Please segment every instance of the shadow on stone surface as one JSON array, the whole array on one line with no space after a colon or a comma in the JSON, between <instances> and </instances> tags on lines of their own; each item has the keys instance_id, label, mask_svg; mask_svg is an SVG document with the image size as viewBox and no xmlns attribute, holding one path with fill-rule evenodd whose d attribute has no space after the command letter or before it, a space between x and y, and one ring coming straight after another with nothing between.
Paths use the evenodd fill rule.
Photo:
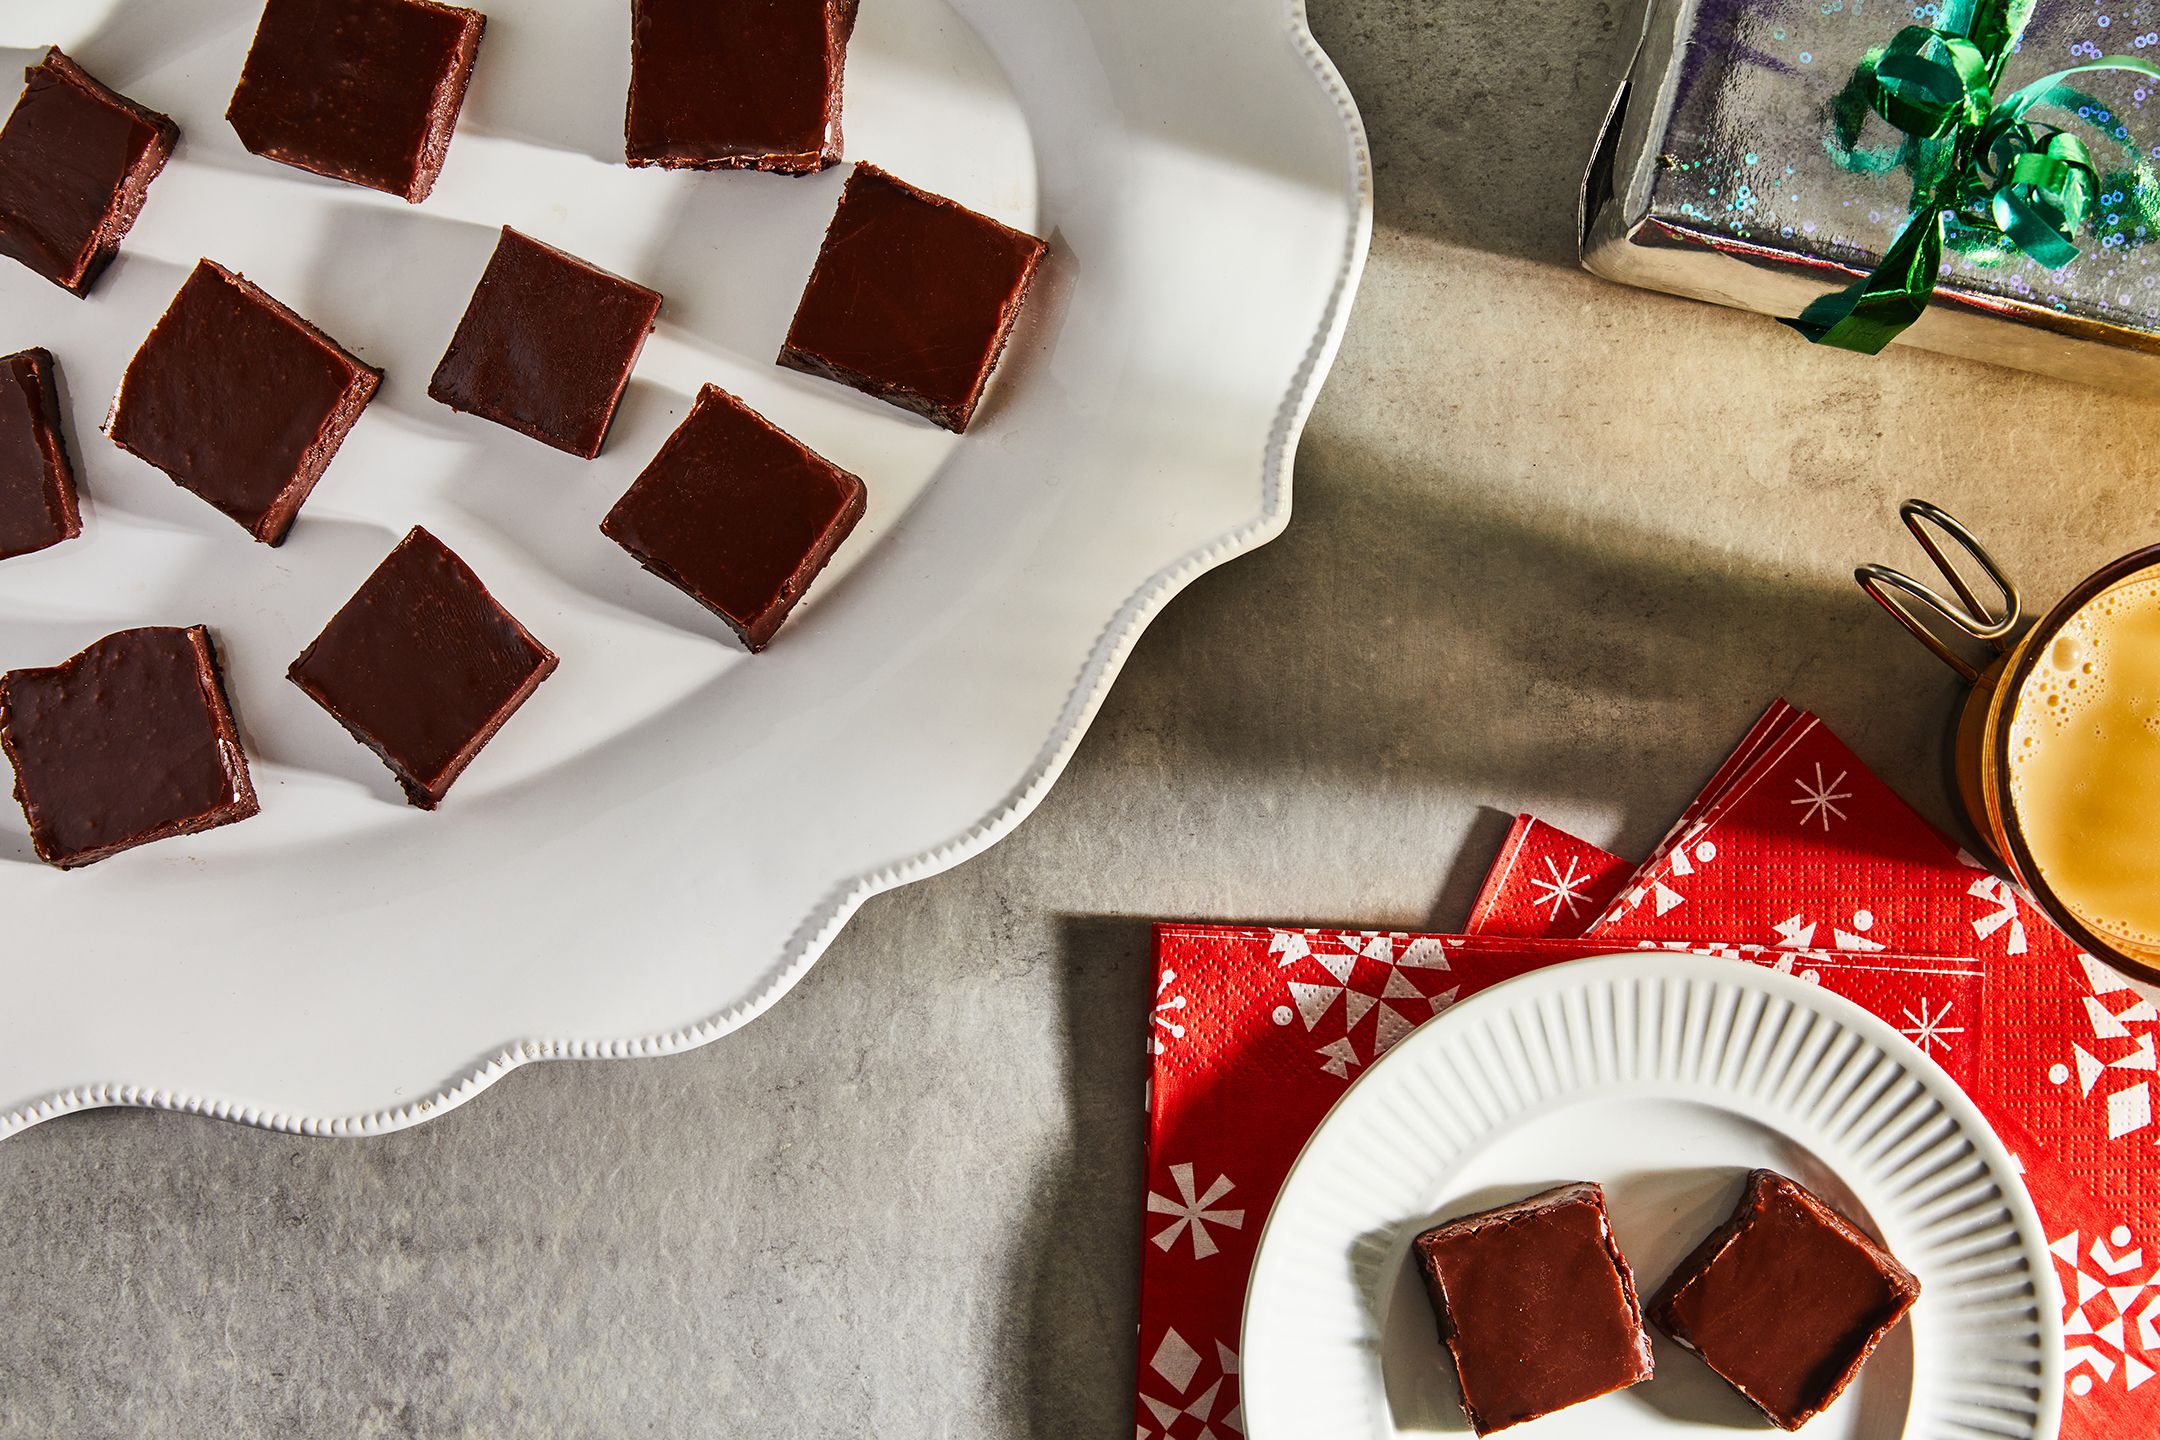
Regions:
<instances>
[{"instance_id":1,"label":"shadow on stone surface","mask_svg":"<svg viewBox=\"0 0 2160 1440\"><path fill-rule=\"evenodd\" d=\"M1467 833L1449 865L1426 924L1431 930L1446 932L1460 929L1513 823L1514 813L1488 805L1478 807L1471 817Z\"/></svg>"},{"instance_id":2,"label":"shadow on stone surface","mask_svg":"<svg viewBox=\"0 0 2160 1440\"><path fill-rule=\"evenodd\" d=\"M1779 695L1819 712L1867 755L1863 722L1889 713L1914 720L1909 741L1870 761L1938 823L1954 809L1931 763L1916 766L1899 752L1928 753L1957 688L1948 672L1924 665L1850 581L1787 570L1766 556L1720 551L1685 535L1521 503L1464 478L1420 480L1397 459L1341 437L1310 433L1299 458L1296 523L1268 548L1203 578L1156 625L1106 708L1104 730L1127 733L1148 713L1181 772L1229 787L1286 775L1341 791L1453 792L1517 810L1557 801L1603 804L1620 816L1622 845L1645 850L1754 718ZM1458 924L1499 837L1473 838L1445 883L1433 923ZM1346 823L1344 864L1355 864L1355 829ZM1319 668L1308 657L1332 651L1336 662Z\"/></svg>"},{"instance_id":3,"label":"shadow on stone surface","mask_svg":"<svg viewBox=\"0 0 2160 1440\"><path fill-rule=\"evenodd\" d=\"M1472 248L1570 267L1576 264L1575 212L1578 187L1612 91L1627 67L1640 24L1641 4L1598 0L1535 0L1500 6L1437 6L1426 0L1311 0L1310 27L1345 76L1364 117L1374 160L1377 222Z\"/></svg>"},{"instance_id":4,"label":"shadow on stone surface","mask_svg":"<svg viewBox=\"0 0 2160 1440\"><path fill-rule=\"evenodd\" d=\"M1003 1288L1012 1309L1001 1329L1012 1360L1002 1367L997 1399L1003 1433L1033 1437L1106 1435L1129 1424L1136 1362L1136 1278L1139 1273L1146 1073L1142 1031L1151 981L1151 921L1138 918L1068 915L1057 922L1070 1137L1064 1160L1049 1168L1017 1230L1010 1277Z\"/></svg>"}]
</instances>

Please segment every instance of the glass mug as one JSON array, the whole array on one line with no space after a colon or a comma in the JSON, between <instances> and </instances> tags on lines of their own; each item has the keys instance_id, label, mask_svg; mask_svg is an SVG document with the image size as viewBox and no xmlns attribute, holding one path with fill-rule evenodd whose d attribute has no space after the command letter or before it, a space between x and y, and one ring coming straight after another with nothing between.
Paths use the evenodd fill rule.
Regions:
<instances>
[{"instance_id":1,"label":"glass mug","mask_svg":"<svg viewBox=\"0 0 2160 1440\"><path fill-rule=\"evenodd\" d=\"M2036 624L2026 625L2020 594L1966 527L1927 501L1909 500L1899 515L1955 592L1950 597L1885 566L1866 565L1854 572L1861 588L1969 683L1953 747L1960 802L1975 828L2047 917L2097 959L2134 978L2160 984L2160 544L2122 556L2081 581ZM1939 538L1953 540L1998 593L2000 603L1984 605ZM1967 661L1943 639L1938 624L1992 648L1997 658L1983 668Z\"/></svg>"}]
</instances>

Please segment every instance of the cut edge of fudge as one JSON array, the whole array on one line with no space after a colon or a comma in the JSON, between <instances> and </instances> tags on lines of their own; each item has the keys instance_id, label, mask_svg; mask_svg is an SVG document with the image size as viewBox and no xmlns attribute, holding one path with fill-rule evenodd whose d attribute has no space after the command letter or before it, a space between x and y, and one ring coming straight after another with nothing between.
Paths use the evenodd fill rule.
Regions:
<instances>
[{"instance_id":1,"label":"cut edge of fudge","mask_svg":"<svg viewBox=\"0 0 2160 1440\"><path fill-rule=\"evenodd\" d=\"M114 632L98 639L57 665L0 673L0 748L15 771L14 796L30 825L33 846L42 861L64 870L81 868L142 845L201 832L258 815L260 807L224 684L215 644L207 628L199 624L185 627L142 626ZM26 790L11 693L20 675L66 672L86 664L97 650L135 636L177 633L185 638L194 653L201 695L214 732L228 785L226 800L193 815L165 823L109 844L71 851L56 851L50 846Z\"/></svg>"},{"instance_id":2,"label":"cut edge of fudge","mask_svg":"<svg viewBox=\"0 0 2160 1440\"><path fill-rule=\"evenodd\" d=\"M446 348L429 381L427 396L457 413L475 415L555 449L591 461L601 453L646 342L656 328L665 297L659 291L608 270L505 224ZM471 347L466 331L497 258L506 243L523 244L650 300L649 312L607 400L605 415L589 447L575 446L537 423L504 412L481 395L470 393L463 374L452 370L452 361L460 356L461 346Z\"/></svg>"},{"instance_id":3,"label":"cut edge of fudge","mask_svg":"<svg viewBox=\"0 0 2160 1440\"><path fill-rule=\"evenodd\" d=\"M1881 1244L1836 1209L1796 1181L1769 1169L1751 1170L1740 1201L1726 1220L1708 1234L1678 1265L1650 1301L1646 1311L1652 1324L1677 1344L1699 1357L1709 1368L1782 1430L1796 1430L1837 1401L1885 1338L1906 1316L1922 1291L1919 1279ZM1752 1391L1746 1383L1727 1373L1703 1348L1673 1308L1759 1215L1773 1190L1790 1198L1833 1232L1868 1256L1878 1267L1898 1300L1858 1346L1824 1393L1798 1410L1782 1413Z\"/></svg>"},{"instance_id":4,"label":"cut edge of fudge","mask_svg":"<svg viewBox=\"0 0 2160 1440\"><path fill-rule=\"evenodd\" d=\"M840 383L915 414L955 433L964 433L995 375L1021 311L1036 281L1049 243L944 196L917 187L868 161L858 161L848 180L852 185L858 175L888 183L923 202L960 212L981 223L1027 243L1029 250L1016 284L1000 308L987 360L968 395L957 406L947 407L899 383L875 377L810 351L796 344L793 323L776 360L779 365ZM834 235L830 225L820 244L817 263L821 263ZM809 281L805 284L804 300L808 299ZM836 207L834 226L840 215Z\"/></svg>"},{"instance_id":5,"label":"cut edge of fudge","mask_svg":"<svg viewBox=\"0 0 2160 1440\"><path fill-rule=\"evenodd\" d=\"M422 526L415 525L365 579L288 667L287 678L384 764L413 808L434 811L475 758L559 665L559 658L500 603L463 558ZM304 671L327 632L395 557L409 545L425 544L440 552L475 595L537 654L530 672L502 703L497 705L490 720L466 740L454 756L433 776L417 775L375 735L346 714Z\"/></svg>"},{"instance_id":6,"label":"cut edge of fudge","mask_svg":"<svg viewBox=\"0 0 2160 1440\"><path fill-rule=\"evenodd\" d=\"M846 52L852 37L861 0L824 0L828 46L832 53L833 76L824 141L816 150L690 154L687 146L639 145L633 126L637 89L634 67L624 121L626 163L631 167L705 171L747 171L793 176L815 175L842 161L844 150L843 132Z\"/></svg>"},{"instance_id":7,"label":"cut edge of fudge","mask_svg":"<svg viewBox=\"0 0 2160 1440\"><path fill-rule=\"evenodd\" d=\"M753 654L764 650L867 511L867 486L860 478L817 453L737 397L713 384L703 386L677 431L687 426L707 404L726 404L839 479L846 496L842 509L782 584L779 601L748 623L729 613L684 574L626 534L624 507L667 455L669 441L600 522L600 531L632 556L645 570L677 588L724 622Z\"/></svg>"},{"instance_id":8,"label":"cut edge of fudge","mask_svg":"<svg viewBox=\"0 0 2160 1440\"><path fill-rule=\"evenodd\" d=\"M480 11L437 3L433 0L417 0L431 10L455 12L462 17L463 30L455 59L448 73L438 81L431 104L427 139L417 165L415 181L401 196L415 205L427 199L441 175L476 65L478 51L485 36L487 17Z\"/></svg>"},{"instance_id":9,"label":"cut edge of fudge","mask_svg":"<svg viewBox=\"0 0 2160 1440\"><path fill-rule=\"evenodd\" d=\"M458 45L449 70L433 84L425 138L414 160L412 178L404 187L378 184L370 179L326 169L280 144L271 142L260 145L246 133L242 101L261 36L260 22L225 117L249 152L317 175L395 195L414 205L427 199L440 176L470 82L487 21L486 14L468 7L449 5L436 0L400 0L408 7L450 17L461 27Z\"/></svg>"},{"instance_id":10,"label":"cut edge of fudge","mask_svg":"<svg viewBox=\"0 0 2160 1440\"><path fill-rule=\"evenodd\" d=\"M153 132L154 137L125 173L98 227L94 230L87 253L78 256L72 275L46 275L54 283L80 298L86 295L117 253L120 244L140 216L150 185L168 162L181 131L171 117L135 102L97 80L55 45L36 64L25 69L26 80L32 79L39 69L50 68L58 80L119 111Z\"/></svg>"},{"instance_id":11,"label":"cut edge of fudge","mask_svg":"<svg viewBox=\"0 0 2160 1440\"><path fill-rule=\"evenodd\" d=\"M37 391L37 410L42 432L40 449L45 452L47 505L54 522L54 535L41 543L10 549L0 542L0 561L34 553L79 536L82 529L74 468L59 410L56 379L57 363L50 352L38 346L0 358L0 371L11 371L17 362L23 362L29 373L29 382Z\"/></svg>"},{"instance_id":12,"label":"cut edge of fudge","mask_svg":"<svg viewBox=\"0 0 2160 1440\"><path fill-rule=\"evenodd\" d=\"M1431 1252L1439 1245L1455 1238L1535 1219L1562 1208L1586 1204L1597 1214L1600 1245L1615 1271L1633 1342L1634 1368L1626 1377L1602 1390L1568 1401L1563 1409L1651 1379L1654 1358L1633 1273L1612 1232L1602 1186L1590 1181L1567 1182L1519 1199L1430 1227L1416 1236L1412 1245L1458 1384L1462 1408L1476 1434L1485 1436L1541 1416L1529 1415L1495 1422L1478 1411L1464 1381L1457 1326L1446 1297L1444 1282Z\"/></svg>"},{"instance_id":13,"label":"cut edge of fudge","mask_svg":"<svg viewBox=\"0 0 2160 1440\"><path fill-rule=\"evenodd\" d=\"M238 291L248 302L264 308L337 359L348 370L344 392L323 420L276 500L255 517L238 513L172 476L159 461L121 438L116 429L141 350L149 345L149 335L129 362L102 428L117 446L165 473L177 484L238 523L260 542L273 546L281 545L298 513L379 387L385 372L358 358L332 337L238 273L206 258L198 260L197 273L205 269ZM152 329L152 335L165 324L189 282L185 281Z\"/></svg>"}]
</instances>

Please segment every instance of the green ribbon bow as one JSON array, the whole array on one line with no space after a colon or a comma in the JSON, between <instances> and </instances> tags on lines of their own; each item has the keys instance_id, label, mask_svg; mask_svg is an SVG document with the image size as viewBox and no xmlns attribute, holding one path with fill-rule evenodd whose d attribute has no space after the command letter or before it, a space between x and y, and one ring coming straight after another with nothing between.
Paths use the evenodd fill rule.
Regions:
<instances>
[{"instance_id":1,"label":"green ribbon bow","mask_svg":"<svg viewBox=\"0 0 2160 1440\"><path fill-rule=\"evenodd\" d=\"M2127 71L2160 80L2160 65L2127 56L2108 56L2053 73L1994 103L1994 89L2037 0L1950 0L1938 26L1906 26L1884 47L1863 60L1847 93L1865 96L1866 106L1908 137L1900 158L1913 168L1917 181L1913 215L1871 275L1809 304L1798 318L1784 321L1813 342L1875 355L1924 312L1941 272L1945 222L1989 234L2050 270L2063 268L2080 254L2076 241L2100 194L2100 178L2089 149L2075 134L2026 118L2037 106L2061 100L2053 93L2073 76L2095 71ZM1851 151L1865 114L1859 105L1839 106L1840 140Z\"/></svg>"}]
</instances>

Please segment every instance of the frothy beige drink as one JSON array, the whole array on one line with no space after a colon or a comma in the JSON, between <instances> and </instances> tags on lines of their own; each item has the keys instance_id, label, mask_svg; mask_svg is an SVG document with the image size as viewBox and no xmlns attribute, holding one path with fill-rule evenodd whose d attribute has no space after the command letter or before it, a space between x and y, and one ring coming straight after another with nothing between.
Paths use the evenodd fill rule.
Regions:
<instances>
[{"instance_id":1,"label":"frothy beige drink","mask_svg":"<svg viewBox=\"0 0 2160 1440\"><path fill-rule=\"evenodd\" d=\"M2160 574L2148 571L2107 589L2077 612L2039 655L2015 702L2010 738L2010 792L2015 818L2042 879L2063 905L2099 935L2145 952L2160 948Z\"/></svg>"}]
</instances>

